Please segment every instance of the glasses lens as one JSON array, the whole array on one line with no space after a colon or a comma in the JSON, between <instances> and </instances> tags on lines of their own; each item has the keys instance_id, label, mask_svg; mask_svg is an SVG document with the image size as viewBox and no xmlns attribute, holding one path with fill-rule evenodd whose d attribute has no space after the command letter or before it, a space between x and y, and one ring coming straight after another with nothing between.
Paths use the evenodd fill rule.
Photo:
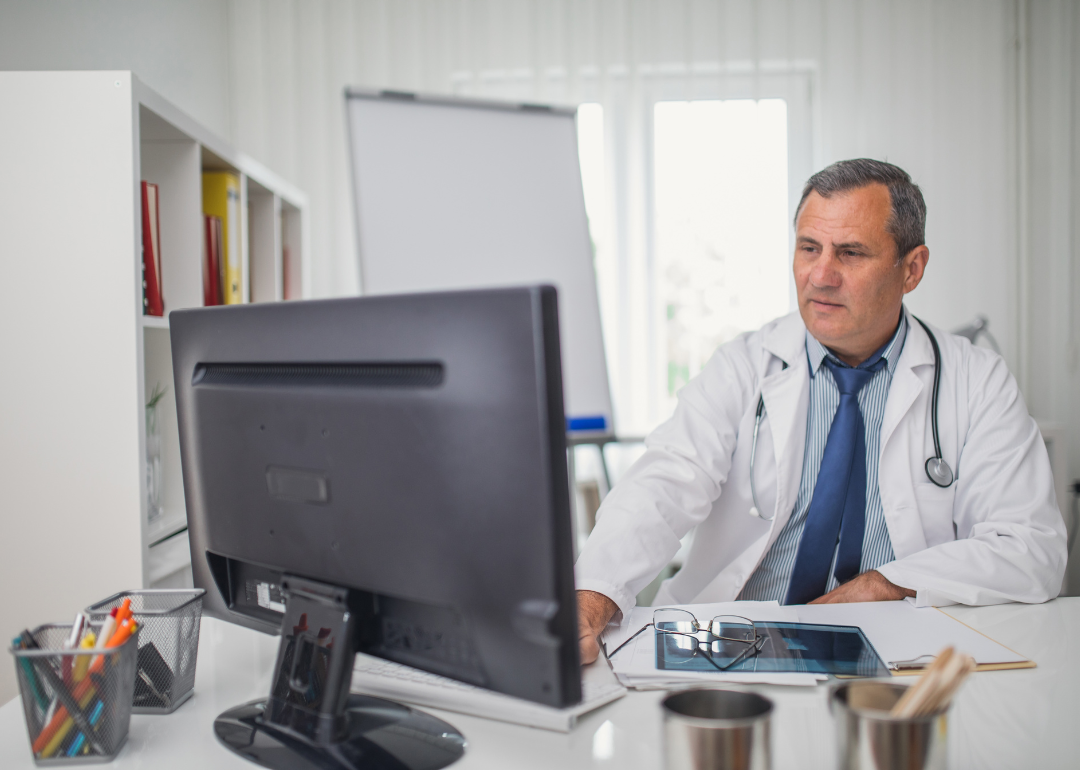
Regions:
<instances>
[{"instance_id":1,"label":"glasses lens","mask_svg":"<svg viewBox=\"0 0 1080 770\"><path fill-rule=\"evenodd\" d=\"M713 618L709 623L708 629L711 634L721 640L748 643L752 643L756 637L756 631L752 622L744 617L728 615L722 615Z\"/></svg>"},{"instance_id":2,"label":"glasses lens","mask_svg":"<svg viewBox=\"0 0 1080 770\"><path fill-rule=\"evenodd\" d=\"M691 634L672 633L667 635L667 639L677 649L687 651L692 651L701 646L701 641L695 636Z\"/></svg>"},{"instance_id":3,"label":"glasses lens","mask_svg":"<svg viewBox=\"0 0 1080 770\"><path fill-rule=\"evenodd\" d=\"M698 629L697 623L693 614L685 610L670 608L661 608L654 611L653 616L654 627L659 631L670 633L695 633Z\"/></svg>"}]
</instances>

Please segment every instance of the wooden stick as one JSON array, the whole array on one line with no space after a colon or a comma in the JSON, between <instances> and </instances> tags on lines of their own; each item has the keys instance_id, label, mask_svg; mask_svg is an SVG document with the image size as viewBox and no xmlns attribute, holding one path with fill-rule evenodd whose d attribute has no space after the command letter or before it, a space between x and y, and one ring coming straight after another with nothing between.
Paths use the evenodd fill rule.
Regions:
<instances>
[{"instance_id":1,"label":"wooden stick","mask_svg":"<svg viewBox=\"0 0 1080 770\"><path fill-rule=\"evenodd\" d=\"M943 669L947 666L954 654L954 648L950 646L942 650L936 657L933 663L920 678L916 684L908 689L890 711L891 716L903 718L912 718L936 689Z\"/></svg>"},{"instance_id":2,"label":"wooden stick","mask_svg":"<svg viewBox=\"0 0 1080 770\"><path fill-rule=\"evenodd\" d=\"M921 709L917 712L916 716L928 716L939 712L947 708L952 698L964 680L975 669L975 662L970 656L962 654L956 654L942 672L940 685L931 700L927 701Z\"/></svg>"}]
</instances>

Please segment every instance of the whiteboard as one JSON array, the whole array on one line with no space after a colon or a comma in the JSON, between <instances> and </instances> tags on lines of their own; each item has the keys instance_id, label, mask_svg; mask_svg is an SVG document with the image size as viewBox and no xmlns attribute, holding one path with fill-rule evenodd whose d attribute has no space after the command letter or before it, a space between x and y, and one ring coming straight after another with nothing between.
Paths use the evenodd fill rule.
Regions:
<instances>
[{"instance_id":1,"label":"whiteboard","mask_svg":"<svg viewBox=\"0 0 1080 770\"><path fill-rule=\"evenodd\" d=\"M368 295L549 283L558 289L565 405L570 432L614 432L592 249L582 191L574 110L372 91L348 90L346 100L362 289Z\"/></svg>"}]
</instances>

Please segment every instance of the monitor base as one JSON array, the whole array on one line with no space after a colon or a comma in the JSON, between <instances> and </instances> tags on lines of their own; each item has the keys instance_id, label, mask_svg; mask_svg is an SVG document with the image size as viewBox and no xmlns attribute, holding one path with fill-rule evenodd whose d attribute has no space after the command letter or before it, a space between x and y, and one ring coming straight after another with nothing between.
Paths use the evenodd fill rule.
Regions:
<instances>
[{"instance_id":1,"label":"monitor base","mask_svg":"<svg viewBox=\"0 0 1080 770\"><path fill-rule=\"evenodd\" d=\"M464 754L466 742L464 737L448 723L399 703L363 695L350 694L346 707L348 722L347 737L331 743L317 743L263 719L266 700L256 700L230 709L215 719L214 730L219 740L234 752L270 770L437 770L453 763Z\"/></svg>"}]
</instances>

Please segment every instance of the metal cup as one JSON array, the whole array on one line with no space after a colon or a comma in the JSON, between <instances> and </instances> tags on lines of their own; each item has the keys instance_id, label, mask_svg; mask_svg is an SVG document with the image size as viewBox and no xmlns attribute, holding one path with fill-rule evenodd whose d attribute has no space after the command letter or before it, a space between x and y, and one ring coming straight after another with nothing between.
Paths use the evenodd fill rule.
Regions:
<instances>
[{"instance_id":1,"label":"metal cup","mask_svg":"<svg viewBox=\"0 0 1080 770\"><path fill-rule=\"evenodd\" d=\"M663 700L665 767L669 770L767 770L771 767L770 748L770 717L774 706L770 700L754 693L720 689L690 689L670 695Z\"/></svg>"},{"instance_id":2,"label":"metal cup","mask_svg":"<svg viewBox=\"0 0 1080 770\"><path fill-rule=\"evenodd\" d=\"M889 711L907 689L905 685L883 682L857 681L835 687L830 697L830 707L835 717L839 763L840 770L945 770L947 759L947 708L930 716L907 719L890 716Z\"/></svg>"}]
</instances>

